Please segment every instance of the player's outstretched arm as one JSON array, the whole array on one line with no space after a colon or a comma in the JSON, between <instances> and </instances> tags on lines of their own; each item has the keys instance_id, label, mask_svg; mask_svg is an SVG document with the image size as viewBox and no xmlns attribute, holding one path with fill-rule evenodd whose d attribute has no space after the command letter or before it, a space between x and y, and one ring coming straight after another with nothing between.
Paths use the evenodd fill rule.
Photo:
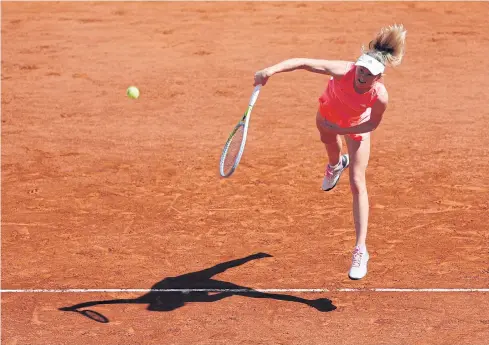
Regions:
<instances>
[{"instance_id":1,"label":"player's outstretched arm","mask_svg":"<svg viewBox=\"0 0 489 345\"><path fill-rule=\"evenodd\" d=\"M293 59L288 59L259 71L255 73L255 80L254 84L255 86L259 84L264 85L272 75L280 73L303 69L314 73L325 74L335 77L340 77L345 75L352 63L351 61L335 60L310 59L308 58L291 58Z\"/></svg>"}]
</instances>

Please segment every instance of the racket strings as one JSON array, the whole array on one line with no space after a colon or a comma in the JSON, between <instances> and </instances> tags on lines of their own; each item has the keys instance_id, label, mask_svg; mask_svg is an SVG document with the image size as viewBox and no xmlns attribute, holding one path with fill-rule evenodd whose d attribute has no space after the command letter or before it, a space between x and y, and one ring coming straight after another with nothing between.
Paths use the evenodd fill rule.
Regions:
<instances>
[{"instance_id":1,"label":"racket strings","mask_svg":"<svg viewBox=\"0 0 489 345\"><path fill-rule=\"evenodd\" d=\"M234 167L239 155L244 134L244 126L240 126L232 138L226 153L223 166L224 166L224 172L227 174Z\"/></svg>"}]
</instances>

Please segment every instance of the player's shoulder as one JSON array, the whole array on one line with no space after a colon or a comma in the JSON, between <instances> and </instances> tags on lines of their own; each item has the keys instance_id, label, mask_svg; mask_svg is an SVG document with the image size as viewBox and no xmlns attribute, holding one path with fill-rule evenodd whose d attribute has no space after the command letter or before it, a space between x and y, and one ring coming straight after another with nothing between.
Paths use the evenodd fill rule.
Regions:
<instances>
[{"instance_id":1,"label":"player's shoulder","mask_svg":"<svg viewBox=\"0 0 489 345\"><path fill-rule=\"evenodd\" d=\"M376 95L376 99L382 103L383 103L387 104L388 102L389 97L387 89L383 83L379 82L377 83L375 83L374 91Z\"/></svg>"},{"instance_id":2,"label":"player's shoulder","mask_svg":"<svg viewBox=\"0 0 489 345\"><path fill-rule=\"evenodd\" d=\"M339 71L333 75L333 78L337 80L343 79L346 75L354 73L355 67L355 62L351 61L340 60L342 61L337 61L341 63L341 67L337 69Z\"/></svg>"},{"instance_id":3,"label":"player's shoulder","mask_svg":"<svg viewBox=\"0 0 489 345\"><path fill-rule=\"evenodd\" d=\"M345 61L345 68L344 73L345 75L349 73L354 73L355 71L355 62L353 61Z\"/></svg>"}]
</instances>

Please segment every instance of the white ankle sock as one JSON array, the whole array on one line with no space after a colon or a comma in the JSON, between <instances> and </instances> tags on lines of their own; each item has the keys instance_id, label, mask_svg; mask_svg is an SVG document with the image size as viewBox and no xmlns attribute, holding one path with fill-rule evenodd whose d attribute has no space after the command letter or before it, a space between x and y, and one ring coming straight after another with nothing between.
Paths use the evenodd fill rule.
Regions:
<instances>
[{"instance_id":1,"label":"white ankle sock","mask_svg":"<svg viewBox=\"0 0 489 345\"><path fill-rule=\"evenodd\" d=\"M340 159L338 163L336 164L338 165L332 166L330 163L329 166L334 170L339 169L342 165L342 158L340 155Z\"/></svg>"},{"instance_id":2,"label":"white ankle sock","mask_svg":"<svg viewBox=\"0 0 489 345\"><path fill-rule=\"evenodd\" d=\"M357 245L359 246L355 246L359 248L361 252L366 252L367 250L366 245Z\"/></svg>"}]
</instances>

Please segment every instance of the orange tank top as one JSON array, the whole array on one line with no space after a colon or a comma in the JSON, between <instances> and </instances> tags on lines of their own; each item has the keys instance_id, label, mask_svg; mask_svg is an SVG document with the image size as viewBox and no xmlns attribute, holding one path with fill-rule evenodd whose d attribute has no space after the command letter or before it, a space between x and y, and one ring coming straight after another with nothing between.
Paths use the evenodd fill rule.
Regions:
<instances>
[{"instance_id":1,"label":"orange tank top","mask_svg":"<svg viewBox=\"0 0 489 345\"><path fill-rule=\"evenodd\" d=\"M377 99L379 94L386 92L384 84L380 81L375 82L370 90L362 94L357 93L353 87L356 67L354 63L347 73L340 79L331 78L326 89L319 99L321 115L327 119L343 127L348 127L360 124L369 120L371 108Z\"/></svg>"}]
</instances>

